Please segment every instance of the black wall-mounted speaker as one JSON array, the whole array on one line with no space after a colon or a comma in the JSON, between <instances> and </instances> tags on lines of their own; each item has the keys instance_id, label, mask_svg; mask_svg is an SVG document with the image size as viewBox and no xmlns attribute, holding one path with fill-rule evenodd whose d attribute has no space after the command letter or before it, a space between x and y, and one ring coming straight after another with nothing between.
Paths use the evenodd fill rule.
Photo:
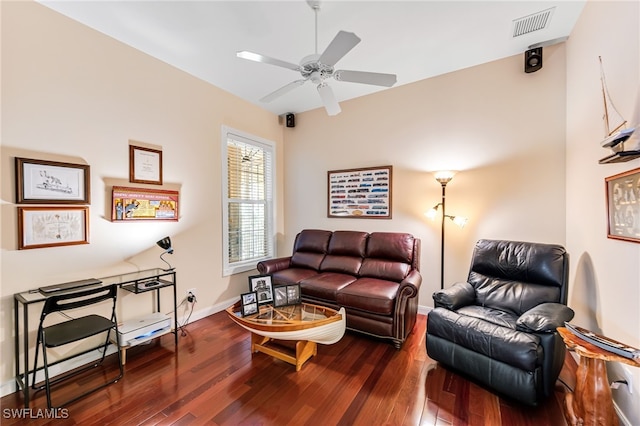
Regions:
<instances>
[{"instance_id":1,"label":"black wall-mounted speaker","mask_svg":"<svg viewBox=\"0 0 640 426\"><path fill-rule=\"evenodd\" d=\"M295 127L295 115L292 113L287 113L285 117L285 121L286 127L293 128Z\"/></svg>"},{"instance_id":2,"label":"black wall-mounted speaker","mask_svg":"<svg viewBox=\"0 0 640 426\"><path fill-rule=\"evenodd\" d=\"M530 73L535 72L542 68L543 64L543 47L539 47L533 49L527 50L524 55L524 69L525 73Z\"/></svg>"}]
</instances>

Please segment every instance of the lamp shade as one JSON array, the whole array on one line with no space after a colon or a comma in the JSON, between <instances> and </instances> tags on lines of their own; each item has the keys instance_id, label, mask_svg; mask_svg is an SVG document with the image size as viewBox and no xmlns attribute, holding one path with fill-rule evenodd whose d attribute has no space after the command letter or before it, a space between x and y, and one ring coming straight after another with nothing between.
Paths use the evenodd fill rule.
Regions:
<instances>
[{"instance_id":1,"label":"lamp shade","mask_svg":"<svg viewBox=\"0 0 640 426\"><path fill-rule=\"evenodd\" d=\"M171 244L171 238L167 236L158 241L157 240L157 245L161 247L163 249L170 253L174 252L173 251Z\"/></svg>"}]
</instances>

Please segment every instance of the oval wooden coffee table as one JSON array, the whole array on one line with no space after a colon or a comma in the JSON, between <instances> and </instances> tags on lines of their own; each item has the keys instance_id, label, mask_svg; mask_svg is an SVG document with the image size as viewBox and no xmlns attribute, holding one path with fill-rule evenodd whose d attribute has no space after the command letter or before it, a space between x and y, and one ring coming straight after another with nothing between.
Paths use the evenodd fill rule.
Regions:
<instances>
[{"instance_id":1,"label":"oval wooden coffee table","mask_svg":"<svg viewBox=\"0 0 640 426\"><path fill-rule=\"evenodd\" d=\"M304 303L276 308L270 305L262 305L258 313L242 317L240 301L234 305L226 309L228 316L239 325L251 332L251 352L261 352L296 366L296 371L300 370L305 361L317 354L317 343L326 344L334 344L343 337L346 327L346 314L343 307L338 311L322 306ZM295 342L292 348L287 342Z\"/></svg>"}]
</instances>

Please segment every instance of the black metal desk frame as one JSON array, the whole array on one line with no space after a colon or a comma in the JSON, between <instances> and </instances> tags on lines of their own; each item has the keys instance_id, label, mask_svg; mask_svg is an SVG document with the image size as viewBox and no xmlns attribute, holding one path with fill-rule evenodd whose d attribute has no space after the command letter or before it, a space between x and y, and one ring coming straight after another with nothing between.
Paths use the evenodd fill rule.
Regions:
<instances>
[{"instance_id":1,"label":"black metal desk frame","mask_svg":"<svg viewBox=\"0 0 640 426\"><path fill-rule=\"evenodd\" d=\"M29 328L28 315L29 305L43 302L49 297L36 289L25 292L14 294L14 336L15 378L18 390L22 389L25 408L29 408L30 396L29 376L33 371L43 369L34 365L31 371L29 365ZM115 284L122 289L137 294L155 290L156 298L156 311L160 312L161 304L160 289L167 287L173 287L173 307L174 325L173 330L175 346L178 342L177 303L176 274L175 269L167 270L156 268L135 272L99 278L102 282L100 286ZM20 321L19 308L22 304L23 329L22 344L24 348L23 374L20 367ZM148 282L157 280L158 284L145 288L143 284ZM63 291L67 293L83 290L84 287ZM61 294L62 292L52 294Z\"/></svg>"}]
</instances>

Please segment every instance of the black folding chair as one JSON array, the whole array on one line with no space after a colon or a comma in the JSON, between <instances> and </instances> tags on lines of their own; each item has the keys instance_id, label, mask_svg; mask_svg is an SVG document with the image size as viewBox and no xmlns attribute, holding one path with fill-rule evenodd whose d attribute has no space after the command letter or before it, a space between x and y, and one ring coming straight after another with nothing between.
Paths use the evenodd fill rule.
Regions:
<instances>
[{"instance_id":1,"label":"black folding chair","mask_svg":"<svg viewBox=\"0 0 640 426\"><path fill-rule=\"evenodd\" d=\"M105 358L108 344L110 340L111 330L115 330L114 339L118 347L117 352L119 367L119 375L113 379L89 390L85 390L82 394L58 405L59 407L75 401L95 391L118 381L123 375L123 367L118 336L117 320L115 310L118 284L113 285L84 290L71 293L53 295L46 299L42 312L38 329L32 384L32 388L38 390L46 389L47 401L48 408L52 408L51 397L51 386L66 380L79 374L101 365ZM47 356L47 349L61 346L97 335L106 332L106 338L104 343L49 364ZM65 311L64 316L69 311L106 301L112 299L111 314L110 318L95 314L90 314L48 326L42 325L49 314ZM52 381L49 376L49 367L84 354L102 348L102 355L100 359L83 367L61 375ZM41 369L37 368L40 344L42 345L43 359L43 367L45 378L44 385L36 386L36 372Z\"/></svg>"}]
</instances>

